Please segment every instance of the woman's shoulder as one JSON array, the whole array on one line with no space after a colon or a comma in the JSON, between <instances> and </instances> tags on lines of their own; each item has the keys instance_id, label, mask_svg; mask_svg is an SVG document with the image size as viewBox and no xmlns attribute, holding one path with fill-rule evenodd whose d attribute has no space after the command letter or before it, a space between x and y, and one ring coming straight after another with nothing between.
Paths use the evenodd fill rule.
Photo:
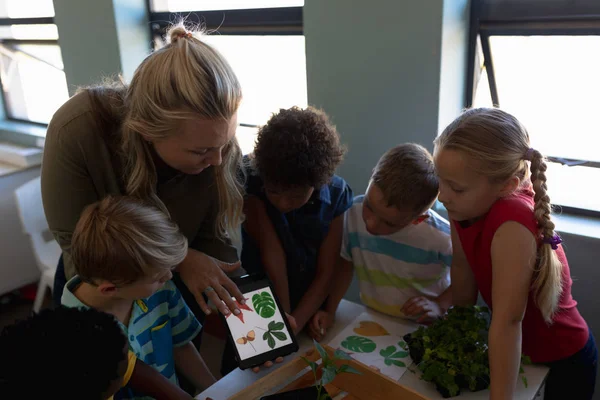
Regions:
<instances>
[{"instance_id":1,"label":"woman's shoulder","mask_svg":"<svg viewBox=\"0 0 600 400\"><path fill-rule=\"evenodd\" d=\"M89 94L85 91L82 91L74 95L57 110L50 121L48 128L48 134L61 131L66 126L75 123L93 122L92 106Z\"/></svg>"},{"instance_id":2,"label":"woman's shoulder","mask_svg":"<svg viewBox=\"0 0 600 400\"><path fill-rule=\"evenodd\" d=\"M87 90L83 90L74 95L57 110L49 123L46 136L46 141L47 145L51 145L55 143L68 147L76 148L93 148L99 144L107 141L110 136L99 127L97 117L91 97Z\"/></svg>"}]
</instances>

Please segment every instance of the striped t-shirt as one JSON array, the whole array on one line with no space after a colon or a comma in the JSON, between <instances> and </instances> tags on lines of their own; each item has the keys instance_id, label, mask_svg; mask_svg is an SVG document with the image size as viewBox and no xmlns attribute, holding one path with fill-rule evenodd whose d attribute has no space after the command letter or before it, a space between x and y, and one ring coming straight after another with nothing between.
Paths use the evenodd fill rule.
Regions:
<instances>
[{"instance_id":1,"label":"striped t-shirt","mask_svg":"<svg viewBox=\"0 0 600 400\"><path fill-rule=\"evenodd\" d=\"M353 264L359 283L361 300L366 305L378 311L392 316L405 317L400 310L406 301L415 296L429 296L436 297L443 293L450 285L450 268L452 251L449 222L432 210L426 211L429 217L424 221L416 225L410 225L391 235L376 236L369 233L362 218L363 196L359 196L354 199L354 205L345 213L341 256Z\"/></svg>"},{"instance_id":2,"label":"striped t-shirt","mask_svg":"<svg viewBox=\"0 0 600 400\"><path fill-rule=\"evenodd\" d=\"M184 345L191 341L201 331L201 325L187 306L173 282L169 280L156 292L150 297L134 301L131 317L127 327L120 322L119 324L129 340L129 349L135 354L137 358L155 369L172 382L178 384L175 367L173 348ZM88 308L73 293L81 283L80 277L74 276L65 286L61 301L64 306ZM115 394L114 399L151 399L153 398L138 395L130 388L126 386Z\"/></svg>"}]
</instances>

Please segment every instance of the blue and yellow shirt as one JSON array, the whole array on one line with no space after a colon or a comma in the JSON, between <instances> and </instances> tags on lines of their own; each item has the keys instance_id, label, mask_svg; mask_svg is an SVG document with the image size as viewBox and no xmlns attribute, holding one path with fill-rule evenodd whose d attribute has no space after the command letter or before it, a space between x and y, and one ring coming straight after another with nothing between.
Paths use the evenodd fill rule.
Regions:
<instances>
[{"instance_id":1,"label":"blue and yellow shirt","mask_svg":"<svg viewBox=\"0 0 600 400\"><path fill-rule=\"evenodd\" d=\"M164 286L151 296L134 302L131 316L128 327L118 322L129 340L130 351L140 360L154 368L173 383L178 384L175 368L173 348L184 345L191 341L201 331L201 325L190 310L172 281L167 281ZM76 307L89 308L84 304L72 293L83 282L76 276L67 282L62 298L62 304L68 307ZM130 388L125 387L114 396L115 399L144 399L147 397L137 396Z\"/></svg>"}]
</instances>

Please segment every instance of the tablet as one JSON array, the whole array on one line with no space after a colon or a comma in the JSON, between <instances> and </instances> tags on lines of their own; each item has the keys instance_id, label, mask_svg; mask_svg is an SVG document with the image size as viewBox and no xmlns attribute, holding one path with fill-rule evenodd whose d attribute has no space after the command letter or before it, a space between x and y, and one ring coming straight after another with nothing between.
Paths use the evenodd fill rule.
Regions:
<instances>
[{"instance_id":1,"label":"tablet","mask_svg":"<svg viewBox=\"0 0 600 400\"><path fill-rule=\"evenodd\" d=\"M246 299L246 304L237 304L241 312L239 315L230 314L222 317L225 321L228 328L228 336L234 347L238 364L240 369L245 369L261 365L268 361L272 361L279 357L283 357L299 350L298 344L277 297L269 280L264 274L258 275L247 275L233 279Z\"/></svg>"}]
</instances>

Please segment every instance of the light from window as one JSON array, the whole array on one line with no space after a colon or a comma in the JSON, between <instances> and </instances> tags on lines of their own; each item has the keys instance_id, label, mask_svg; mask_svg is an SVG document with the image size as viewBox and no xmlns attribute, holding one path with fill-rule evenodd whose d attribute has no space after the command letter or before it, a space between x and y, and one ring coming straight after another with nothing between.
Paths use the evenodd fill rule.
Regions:
<instances>
[{"instance_id":1,"label":"light from window","mask_svg":"<svg viewBox=\"0 0 600 400\"><path fill-rule=\"evenodd\" d=\"M273 8L303 6L305 0L205 0L201 1L193 0L151 0L151 10L157 12L169 12L192 11L230 10L235 9L248 9Z\"/></svg>"},{"instance_id":2,"label":"light from window","mask_svg":"<svg viewBox=\"0 0 600 400\"><path fill-rule=\"evenodd\" d=\"M25 40L58 40L58 33L57 26L53 24L29 24L27 25L12 25L0 26L0 40L6 39Z\"/></svg>"},{"instance_id":3,"label":"light from window","mask_svg":"<svg viewBox=\"0 0 600 400\"><path fill-rule=\"evenodd\" d=\"M500 106L517 117L528 130L533 147L546 155L551 156L594 161L600 161L600 120L597 115L600 105L600 36L493 36L489 39ZM550 195L554 204L600 211L600 203L590 191L594 182L600 182L600 168L566 167L549 163L547 174ZM481 87L487 85L486 79L482 79L477 89L474 106L490 106L489 88Z\"/></svg>"},{"instance_id":4,"label":"light from window","mask_svg":"<svg viewBox=\"0 0 600 400\"><path fill-rule=\"evenodd\" d=\"M231 65L241 83L243 94L243 99L238 114L238 123L253 125L262 125L269 119L272 114L282 108L288 108L293 106L306 107L307 103L307 96L305 42L303 36L242 36L208 35L203 40L221 52Z\"/></svg>"},{"instance_id":5,"label":"light from window","mask_svg":"<svg viewBox=\"0 0 600 400\"><path fill-rule=\"evenodd\" d=\"M48 123L54 113L69 97L65 75L63 69L61 53L58 45L43 45L21 44L12 46L0 45L0 71L6 109L9 118L42 123Z\"/></svg>"},{"instance_id":6,"label":"light from window","mask_svg":"<svg viewBox=\"0 0 600 400\"><path fill-rule=\"evenodd\" d=\"M242 126L238 126L236 133L236 137L241 148L243 154L245 155L253 152L255 146L255 142L258 132L258 128L248 127Z\"/></svg>"},{"instance_id":7,"label":"light from window","mask_svg":"<svg viewBox=\"0 0 600 400\"><path fill-rule=\"evenodd\" d=\"M26 18L49 17L54 17L54 9L52 0L0 0L0 18Z\"/></svg>"}]
</instances>

